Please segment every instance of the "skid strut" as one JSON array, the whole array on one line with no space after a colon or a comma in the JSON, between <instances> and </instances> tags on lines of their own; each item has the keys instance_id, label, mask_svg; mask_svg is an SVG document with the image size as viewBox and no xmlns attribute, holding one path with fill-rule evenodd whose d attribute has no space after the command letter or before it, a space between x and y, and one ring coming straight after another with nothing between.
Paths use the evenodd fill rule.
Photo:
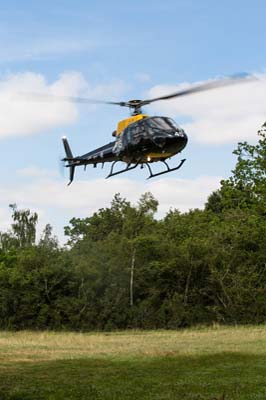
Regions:
<instances>
[{"instance_id":1,"label":"skid strut","mask_svg":"<svg viewBox=\"0 0 266 400\"><path fill-rule=\"evenodd\" d=\"M113 169L115 165L118 161L114 161L111 167L110 173L109 174L106 178L106 179L112 176L114 176L128 171L136 168L139 164L140 163L137 163L132 166L131 167L129 163L127 166L127 168L120 170L116 172L113 172Z\"/></svg>"}]
</instances>

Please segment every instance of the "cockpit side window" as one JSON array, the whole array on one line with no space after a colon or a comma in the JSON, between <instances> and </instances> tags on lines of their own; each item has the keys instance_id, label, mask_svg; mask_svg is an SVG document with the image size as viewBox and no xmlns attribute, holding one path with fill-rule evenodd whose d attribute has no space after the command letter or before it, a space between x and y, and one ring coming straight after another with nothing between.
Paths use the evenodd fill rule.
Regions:
<instances>
[{"instance_id":1,"label":"cockpit side window","mask_svg":"<svg viewBox=\"0 0 266 400\"><path fill-rule=\"evenodd\" d=\"M114 154L118 155L124 150L125 146L125 139L127 136L127 132L126 134L127 129L117 137L116 142L112 150Z\"/></svg>"},{"instance_id":2,"label":"cockpit side window","mask_svg":"<svg viewBox=\"0 0 266 400\"><path fill-rule=\"evenodd\" d=\"M127 136L127 140L134 144L139 143L142 138L146 137L147 124L146 126L143 120L141 121L137 121L136 123L130 124L127 128L128 131Z\"/></svg>"}]
</instances>

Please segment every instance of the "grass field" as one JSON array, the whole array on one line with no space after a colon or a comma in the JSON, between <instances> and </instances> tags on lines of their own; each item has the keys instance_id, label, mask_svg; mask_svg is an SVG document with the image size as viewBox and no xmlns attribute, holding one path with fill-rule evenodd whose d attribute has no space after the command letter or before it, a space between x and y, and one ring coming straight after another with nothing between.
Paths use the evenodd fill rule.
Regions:
<instances>
[{"instance_id":1,"label":"grass field","mask_svg":"<svg viewBox=\"0 0 266 400\"><path fill-rule=\"evenodd\" d=\"M105 400L188 399L199 400L266 399L266 327L215 327L177 331L130 331L114 333L91 333L19 332L0 332L0 400L44 400L101 399Z\"/></svg>"}]
</instances>

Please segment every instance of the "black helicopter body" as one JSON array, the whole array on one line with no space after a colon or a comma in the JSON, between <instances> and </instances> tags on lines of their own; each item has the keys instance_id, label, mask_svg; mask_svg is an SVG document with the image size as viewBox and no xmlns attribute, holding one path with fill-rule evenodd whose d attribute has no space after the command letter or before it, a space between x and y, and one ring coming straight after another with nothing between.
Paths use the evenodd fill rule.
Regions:
<instances>
[{"instance_id":1,"label":"black helicopter body","mask_svg":"<svg viewBox=\"0 0 266 400\"><path fill-rule=\"evenodd\" d=\"M83 165L86 166L92 164L95 168L98 163L113 162L110 173L107 177L113 176L137 167L139 164L142 168L144 165L148 167L150 174L149 178L163 174L180 168L185 160L182 160L178 167L170 168L165 160L170 157L180 153L186 146L188 139L183 129L178 126L171 118L155 116L151 117L145 117L130 124L117 136L116 140L85 154L81 156L73 157L70 147L65 136L63 140L66 156L63 160L69 163L65 166L70 168L70 184L73 180L75 167ZM165 164L167 170L153 174L149 163L160 161ZM124 162L128 165L125 169L113 173L113 166L119 161Z\"/></svg>"}]
</instances>

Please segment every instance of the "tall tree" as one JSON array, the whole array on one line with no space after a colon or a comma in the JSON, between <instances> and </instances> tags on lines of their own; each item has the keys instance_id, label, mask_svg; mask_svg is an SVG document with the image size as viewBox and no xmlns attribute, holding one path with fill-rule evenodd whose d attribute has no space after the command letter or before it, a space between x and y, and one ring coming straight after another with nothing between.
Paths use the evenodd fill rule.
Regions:
<instances>
[{"instance_id":1,"label":"tall tree","mask_svg":"<svg viewBox=\"0 0 266 400\"><path fill-rule=\"evenodd\" d=\"M31 213L30 209L20 210L18 209L16 204L10 204L9 207L11 208L13 221L12 225L12 229L14 236L17 240L18 246L22 248L31 246L35 244L36 236L36 226L38 221L38 217L37 213Z\"/></svg>"},{"instance_id":2,"label":"tall tree","mask_svg":"<svg viewBox=\"0 0 266 400\"><path fill-rule=\"evenodd\" d=\"M221 181L221 189L213 193L208 199L206 205L206 209L212 211L219 212L223 209L237 208L244 209L251 209L264 215L266 214L266 124L264 124L258 134L259 139L257 144L250 144L246 142L242 142L238 144L237 149L233 152L237 157L237 162L230 178L226 180Z\"/></svg>"}]
</instances>

